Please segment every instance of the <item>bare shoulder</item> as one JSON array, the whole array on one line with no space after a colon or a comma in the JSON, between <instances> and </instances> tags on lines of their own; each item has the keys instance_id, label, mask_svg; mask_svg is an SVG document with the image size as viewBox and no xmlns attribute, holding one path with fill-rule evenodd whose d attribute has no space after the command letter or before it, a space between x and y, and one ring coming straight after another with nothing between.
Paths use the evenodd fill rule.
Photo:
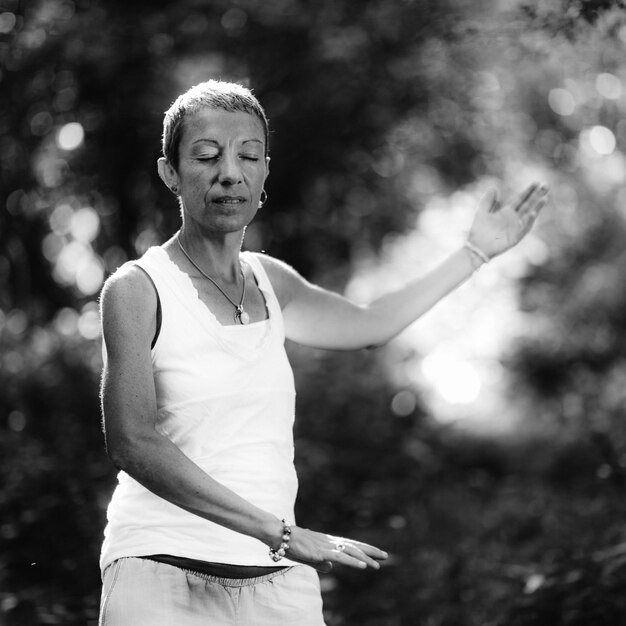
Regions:
<instances>
[{"instance_id":1,"label":"bare shoulder","mask_svg":"<svg viewBox=\"0 0 626 626\"><path fill-rule=\"evenodd\" d=\"M270 279L275 278L278 280L288 280L300 276L296 270L286 262L264 253L255 252L251 253L261 262Z\"/></svg>"},{"instance_id":2,"label":"bare shoulder","mask_svg":"<svg viewBox=\"0 0 626 626\"><path fill-rule=\"evenodd\" d=\"M123 266L107 279L101 292L100 305L104 338L108 349L118 342L133 339L151 341L156 329L157 295L152 282L145 272L137 266L129 263Z\"/></svg>"},{"instance_id":3,"label":"bare shoulder","mask_svg":"<svg viewBox=\"0 0 626 626\"><path fill-rule=\"evenodd\" d=\"M107 279L103 287L100 298L101 306L121 304L127 305L131 305L135 302L149 307L151 296L156 308L156 294L151 281L145 272L137 266L131 263L127 263L121 267Z\"/></svg>"},{"instance_id":4,"label":"bare shoulder","mask_svg":"<svg viewBox=\"0 0 626 626\"><path fill-rule=\"evenodd\" d=\"M300 288L306 284L306 280L291 266L285 262L269 255L262 253L253 253L256 258L260 261L268 276L282 308L284 308L289 303Z\"/></svg>"}]
</instances>

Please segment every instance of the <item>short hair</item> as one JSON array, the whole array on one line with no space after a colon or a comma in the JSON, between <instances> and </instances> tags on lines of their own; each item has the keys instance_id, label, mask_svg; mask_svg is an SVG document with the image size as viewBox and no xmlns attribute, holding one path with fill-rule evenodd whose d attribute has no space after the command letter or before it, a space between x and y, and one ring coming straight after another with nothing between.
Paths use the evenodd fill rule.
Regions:
<instances>
[{"instance_id":1,"label":"short hair","mask_svg":"<svg viewBox=\"0 0 626 626\"><path fill-rule=\"evenodd\" d=\"M263 128L265 141L265 157L269 151L269 126L267 117L257 98L253 95L251 90L237 83L214 80L210 80L197 84L179 96L165 113L163 124L162 149L164 158L177 169L179 162L179 150L184 120L187 115L194 113L203 108L209 108L233 112L243 112L255 116L261 123Z\"/></svg>"}]
</instances>

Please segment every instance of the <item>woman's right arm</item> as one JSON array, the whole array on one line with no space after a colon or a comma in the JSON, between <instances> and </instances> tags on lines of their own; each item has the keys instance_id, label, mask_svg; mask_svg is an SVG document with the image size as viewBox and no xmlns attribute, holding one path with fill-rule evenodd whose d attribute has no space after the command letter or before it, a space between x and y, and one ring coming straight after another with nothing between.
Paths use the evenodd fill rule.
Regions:
<instances>
[{"instance_id":1,"label":"woman's right arm","mask_svg":"<svg viewBox=\"0 0 626 626\"><path fill-rule=\"evenodd\" d=\"M114 464L156 495L198 516L262 541L266 546L276 546L282 534L282 523L277 517L255 506L215 480L192 461L170 440L156 430L156 397L151 358L151 344L156 328L157 297L153 285L140 268L128 267L117 272L106 283L101 296L101 315L106 358L102 379L101 398L107 451ZM384 559L386 555L376 548L355 542L349 554L336 550L336 538L294 526L288 557L318 567L332 561L355 567L378 566L377 559Z\"/></svg>"},{"instance_id":2,"label":"woman's right arm","mask_svg":"<svg viewBox=\"0 0 626 626\"><path fill-rule=\"evenodd\" d=\"M104 342L107 356L102 378L101 397L107 451L113 463L155 494L195 514L231 529L254 537L270 545L280 532L280 521L274 516L257 508L212 478L191 460L170 440L156 430L156 397L151 359L151 342L155 332L157 303L156 293L148 277L136 266L119 271L106 282L101 298L101 314Z\"/></svg>"}]
</instances>

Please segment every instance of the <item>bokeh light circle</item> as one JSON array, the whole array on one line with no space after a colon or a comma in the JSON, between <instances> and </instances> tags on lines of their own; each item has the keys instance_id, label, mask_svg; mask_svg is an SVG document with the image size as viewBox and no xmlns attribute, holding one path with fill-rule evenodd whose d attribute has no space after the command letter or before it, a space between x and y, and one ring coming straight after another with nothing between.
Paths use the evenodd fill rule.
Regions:
<instances>
[{"instance_id":1,"label":"bokeh light circle","mask_svg":"<svg viewBox=\"0 0 626 626\"><path fill-rule=\"evenodd\" d=\"M616 138L611 130L603 126L598 125L591 128L588 135L589 142L594 151L601 155L609 155L614 152L616 145Z\"/></svg>"},{"instance_id":2,"label":"bokeh light circle","mask_svg":"<svg viewBox=\"0 0 626 626\"><path fill-rule=\"evenodd\" d=\"M70 151L76 149L83 143L84 137L84 130L81 124L76 122L66 124L59 129L57 136L57 146L63 150Z\"/></svg>"},{"instance_id":3,"label":"bokeh light circle","mask_svg":"<svg viewBox=\"0 0 626 626\"><path fill-rule=\"evenodd\" d=\"M601 73L596 78L596 88L599 94L608 99L615 100L619 99L621 97L623 90L621 80L616 76L609 73Z\"/></svg>"},{"instance_id":4,"label":"bokeh light circle","mask_svg":"<svg viewBox=\"0 0 626 626\"><path fill-rule=\"evenodd\" d=\"M548 103L551 109L560 116L568 116L574 113L576 105L573 95L567 90L562 88L555 88L550 90L548 97Z\"/></svg>"}]
</instances>

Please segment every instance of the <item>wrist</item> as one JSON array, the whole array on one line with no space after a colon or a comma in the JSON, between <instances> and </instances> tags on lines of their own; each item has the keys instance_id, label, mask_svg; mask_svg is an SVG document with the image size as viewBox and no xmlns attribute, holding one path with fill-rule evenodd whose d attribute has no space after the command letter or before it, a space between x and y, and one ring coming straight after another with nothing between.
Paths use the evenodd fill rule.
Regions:
<instances>
[{"instance_id":1,"label":"wrist","mask_svg":"<svg viewBox=\"0 0 626 626\"><path fill-rule=\"evenodd\" d=\"M282 534L283 523L280 519L272 515L267 517L269 518L262 523L261 529L257 537L259 540L270 548L278 548Z\"/></svg>"},{"instance_id":2,"label":"wrist","mask_svg":"<svg viewBox=\"0 0 626 626\"><path fill-rule=\"evenodd\" d=\"M286 554L289 548L290 544L292 529L292 525L283 518L281 521L281 529L280 542L276 548L270 544L269 555L275 563L276 562L280 561Z\"/></svg>"},{"instance_id":3,"label":"wrist","mask_svg":"<svg viewBox=\"0 0 626 626\"><path fill-rule=\"evenodd\" d=\"M488 254L481 248L472 242L467 238L463 245L464 250L465 250L470 258L471 263L474 270L478 270L483 265L489 262L490 258Z\"/></svg>"}]
</instances>

